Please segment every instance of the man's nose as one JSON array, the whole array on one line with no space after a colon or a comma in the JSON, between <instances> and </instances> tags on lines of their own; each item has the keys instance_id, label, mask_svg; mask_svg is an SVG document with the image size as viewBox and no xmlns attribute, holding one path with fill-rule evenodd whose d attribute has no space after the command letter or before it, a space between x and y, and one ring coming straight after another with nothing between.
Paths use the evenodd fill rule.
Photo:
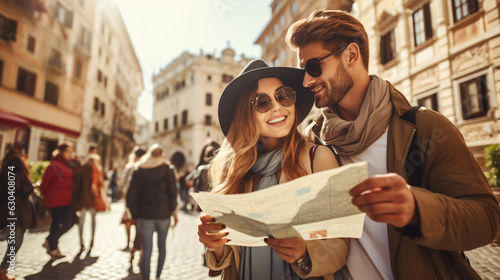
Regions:
<instances>
[{"instance_id":1,"label":"man's nose","mask_svg":"<svg viewBox=\"0 0 500 280\"><path fill-rule=\"evenodd\" d=\"M307 88L311 87L314 83L315 82L315 78L311 76L306 72L305 73L303 81L303 85L306 89Z\"/></svg>"}]
</instances>

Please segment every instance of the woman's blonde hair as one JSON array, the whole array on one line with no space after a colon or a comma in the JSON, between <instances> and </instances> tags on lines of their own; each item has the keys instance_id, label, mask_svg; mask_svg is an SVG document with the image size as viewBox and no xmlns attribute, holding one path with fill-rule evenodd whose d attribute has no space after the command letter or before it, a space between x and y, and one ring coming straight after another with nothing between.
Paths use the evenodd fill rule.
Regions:
<instances>
[{"instance_id":1,"label":"woman's blonde hair","mask_svg":"<svg viewBox=\"0 0 500 280\"><path fill-rule=\"evenodd\" d=\"M244 193L253 191L251 181L253 174L249 172L251 168L256 161L258 156L257 146L259 138L260 132L253 115L253 109L251 105L251 101L255 95L259 81L255 81L244 89L240 98L238 101L235 115L228 132L217 155L213 160L210 167L210 180L213 187L212 192L226 194ZM305 145L304 139L296 128L298 120L297 117L298 112L296 109L295 116L294 129L283 139L281 160L283 174L290 180L306 175L307 171L300 160L295 161L304 149Z\"/></svg>"}]
</instances>

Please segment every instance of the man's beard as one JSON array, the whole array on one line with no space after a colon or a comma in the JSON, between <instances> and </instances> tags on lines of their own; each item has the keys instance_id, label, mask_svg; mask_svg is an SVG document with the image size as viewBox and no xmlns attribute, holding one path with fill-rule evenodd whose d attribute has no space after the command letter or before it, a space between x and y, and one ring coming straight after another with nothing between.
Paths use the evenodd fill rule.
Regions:
<instances>
[{"instance_id":1,"label":"man's beard","mask_svg":"<svg viewBox=\"0 0 500 280\"><path fill-rule=\"evenodd\" d=\"M332 107L340 102L345 96L353 86L353 79L346 70L342 63L339 61L335 77L328 80L328 86L325 87L325 92L323 96L317 96L315 103L316 107L320 108L325 107Z\"/></svg>"}]
</instances>

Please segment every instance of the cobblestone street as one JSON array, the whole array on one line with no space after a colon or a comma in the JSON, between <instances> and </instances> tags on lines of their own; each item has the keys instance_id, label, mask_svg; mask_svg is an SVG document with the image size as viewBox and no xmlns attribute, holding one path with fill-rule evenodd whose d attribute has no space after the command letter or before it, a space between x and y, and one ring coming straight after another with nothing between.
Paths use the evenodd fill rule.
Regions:
<instances>
[{"instance_id":1,"label":"cobblestone street","mask_svg":"<svg viewBox=\"0 0 500 280\"><path fill-rule=\"evenodd\" d=\"M49 231L27 232L21 249L18 253L18 260L16 272L8 275L12 277L16 275L16 279L39 280L99 279L106 280L120 279L135 280L141 280L138 264L140 254L136 252L132 267L130 263L130 252L123 250L126 242L125 226L120 223L124 208L123 201L111 204L111 211L97 214L97 224L95 245L90 254L88 254L88 249L78 255L79 248L78 225L74 227L60 239L59 248L66 257L52 262L42 245ZM208 277L208 269L203 266L203 245L199 243L196 231L197 215L189 215L179 210L179 223L176 228L169 230L167 241L167 255L161 279L192 279L196 280L213 279ZM87 215L84 235L86 248L90 242L90 217ZM155 277L157 253L155 246L151 262L151 280ZM6 249L6 242L2 241L0 245L0 252L3 256Z\"/></svg>"},{"instance_id":2,"label":"cobblestone street","mask_svg":"<svg viewBox=\"0 0 500 280\"><path fill-rule=\"evenodd\" d=\"M51 262L42 245L49 232L44 229L43 231L26 233L24 242L18 256L16 272L9 275L19 280L25 279L32 280L62 280L79 279L83 280L92 279L111 280L115 279L140 280L138 261L139 256L137 252L132 267L130 263L130 253L124 250L126 239L124 226L119 224L124 207L123 202L113 203L111 211L97 214L97 230L94 248L89 255L88 249L78 255L79 248L78 227L74 226L71 230L60 239L60 249L67 257ZM196 231L197 215L192 215L179 211L179 225L169 232L167 240L167 257L161 279L183 280L181 279L198 280L218 279L208 277L208 269L202 265L203 246L199 243ZM500 279L500 248L488 245L466 253L474 267L479 273L483 279ZM85 232L87 248L90 241L90 217L87 217ZM155 249L152 256L151 275L154 276L156 272L156 264L152 262L156 259L157 253ZM3 256L7 244L3 240L0 244L0 252Z\"/></svg>"}]
</instances>

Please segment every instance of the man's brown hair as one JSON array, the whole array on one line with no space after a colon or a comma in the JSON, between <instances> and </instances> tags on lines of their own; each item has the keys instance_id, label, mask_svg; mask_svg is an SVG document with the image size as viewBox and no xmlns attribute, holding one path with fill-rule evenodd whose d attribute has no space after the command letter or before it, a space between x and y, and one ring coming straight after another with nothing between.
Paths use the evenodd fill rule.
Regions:
<instances>
[{"instance_id":1,"label":"man's brown hair","mask_svg":"<svg viewBox=\"0 0 500 280\"><path fill-rule=\"evenodd\" d=\"M364 66L368 71L369 51L368 36L362 24L353 16L343 11L335 10L316 10L307 18L302 19L296 22L289 27L286 37L286 41L290 48L296 50L311 43L318 42L322 42L323 46L332 52L345 47L351 43L355 43L359 46L362 60ZM335 56L338 57L342 54L340 53Z\"/></svg>"}]
</instances>

